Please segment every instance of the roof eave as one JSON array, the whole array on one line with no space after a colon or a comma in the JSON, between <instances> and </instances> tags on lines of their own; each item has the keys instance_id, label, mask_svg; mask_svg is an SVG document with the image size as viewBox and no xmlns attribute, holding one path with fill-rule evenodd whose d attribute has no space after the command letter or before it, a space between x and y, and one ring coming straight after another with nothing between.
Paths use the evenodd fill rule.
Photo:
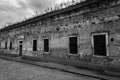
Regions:
<instances>
[{"instance_id":1,"label":"roof eave","mask_svg":"<svg viewBox=\"0 0 120 80\"><path fill-rule=\"evenodd\" d=\"M87 1L79 3L75 5L73 5L63 9L50 12L42 15L38 16L35 17L22 22L14 24L4 28L0 29L0 32L2 32L16 28L20 27L27 24L37 21L38 21L45 18L57 15L57 14L61 14L72 10L75 9L89 5L97 2L101 1L103 0L87 0Z\"/></svg>"}]
</instances>

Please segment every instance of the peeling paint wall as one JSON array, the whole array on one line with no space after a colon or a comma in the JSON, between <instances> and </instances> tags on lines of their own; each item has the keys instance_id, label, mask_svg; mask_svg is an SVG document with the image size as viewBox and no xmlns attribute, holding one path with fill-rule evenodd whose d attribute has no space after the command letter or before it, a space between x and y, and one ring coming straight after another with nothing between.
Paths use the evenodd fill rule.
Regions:
<instances>
[{"instance_id":1,"label":"peeling paint wall","mask_svg":"<svg viewBox=\"0 0 120 80\"><path fill-rule=\"evenodd\" d=\"M120 57L120 12L120 0L118 0L108 1L106 0L99 3L88 6L81 8L76 11L70 11L72 12L68 14L68 13L56 15L54 18L50 18L44 19L41 21L35 23L31 23L25 26L22 26L18 28L8 31L1 33L0 37L1 43L1 48L2 51L12 53L19 54L19 41L23 41L23 55L32 56L37 56L35 57L41 56L43 57L47 55L47 56L51 57L62 58L70 59L78 61L86 61L94 63L98 63L100 59L100 62L105 62L103 61L104 59L103 58L99 59L95 62L96 58L91 58L92 55L94 55L91 40L91 34L97 33L101 33L105 32L108 33L108 38L109 38L107 47L108 47L109 56L116 57ZM68 46L69 36L74 36L74 35L78 37L78 54L77 56L69 55L68 50ZM43 48L44 50L44 39L47 38L48 38L50 42L49 48L50 46L50 51L48 54L44 53ZM4 49L4 41L6 41L6 39L9 43L9 41L13 41L13 49L11 50L6 50L2 49L3 47ZM37 51L32 51L33 45L33 40L36 39L37 41Z\"/></svg>"}]
</instances>

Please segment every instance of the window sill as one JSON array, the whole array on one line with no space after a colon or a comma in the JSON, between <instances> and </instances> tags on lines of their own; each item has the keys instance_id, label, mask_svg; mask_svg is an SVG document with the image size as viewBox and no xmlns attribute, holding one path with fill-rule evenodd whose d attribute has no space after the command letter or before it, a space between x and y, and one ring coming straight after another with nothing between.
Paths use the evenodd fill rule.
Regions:
<instances>
[{"instance_id":1,"label":"window sill","mask_svg":"<svg viewBox=\"0 0 120 80\"><path fill-rule=\"evenodd\" d=\"M79 54L74 54L68 53L69 56L79 56Z\"/></svg>"},{"instance_id":2,"label":"window sill","mask_svg":"<svg viewBox=\"0 0 120 80\"><path fill-rule=\"evenodd\" d=\"M50 54L50 52L42 52L45 54Z\"/></svg>"},{"instance_id":3,"label":"window sill","mask_svg":"<svg viewBox=\"0 0 120 80\"><path fill-rule=\"evenodd\" d=\"M104 56L96 55L92 55L92 57L94 57L105 58L109 56Z\"/></svg>"}]
</instances>

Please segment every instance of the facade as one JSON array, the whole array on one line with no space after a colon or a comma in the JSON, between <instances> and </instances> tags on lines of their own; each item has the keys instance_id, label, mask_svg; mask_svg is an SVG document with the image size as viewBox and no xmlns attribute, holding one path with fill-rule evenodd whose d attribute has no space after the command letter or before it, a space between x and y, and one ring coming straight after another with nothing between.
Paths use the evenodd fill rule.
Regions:
<instances>
[{"instance_id":1,"label":"facade","mask_svg":"<svg viewBox=\"0 0 120 80\"><path fill-rule=\"evenodd\" d=\"M3 53L12 54L16 54L20 56L39 57L44 58L48 57L52 59L59 60L57 59L68 60L78 62L84 62L88 63L104 65L107 64L116 64L120 63L120 0L87 0L87 1L71 6L67 8L52 12L47 13L43 15L18 23L2 29L0 31L0 51Z\"/></svg>"}]
</instances>

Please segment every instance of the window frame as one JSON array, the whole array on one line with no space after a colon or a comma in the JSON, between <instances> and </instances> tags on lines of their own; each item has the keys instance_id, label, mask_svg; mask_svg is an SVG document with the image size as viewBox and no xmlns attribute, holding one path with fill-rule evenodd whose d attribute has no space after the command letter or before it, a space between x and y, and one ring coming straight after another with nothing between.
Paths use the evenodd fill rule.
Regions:
<instances>
[{"instance_id":1,"label":"window frame","mask_svg":"<svg viewBox=\"0 0 120 80\"><path fill-rule=\"evenodd\" d=\"M108 48L109 40L108 33L107 32L104 32L100 33L93 33L91 36L91 40L92 50L93 56L100 57L104 57L109 56L109 46ZM106 43L106 56L98 55L94 54L94 36L96 36L97 35L105 35Z\"/></svg>"},{"instance_id":2,"label":"window frame","mask_svg":"<svg viewBox=\"0 0 120 80\"><path fill-rule=\"evenodd\" d=\"M9 42L5 41L5 49L8 49L8 43Z\"/></svg>"},{"instance_id":3,"label":"window frame","mask_svg":"<svg viewBox=\"0 0 120 80\"><path fill-rule=\"evenodd\" d=\"M9 48L11 51L12 49L12 41L10 41Z\"/></svg>"},{"instance_id":4,"label":"window frame","mask_svg":"<svg viewBox=\"0 0 120 80\"><path fill-rule=\"evenodd\" d=\"M73 36L68 36L68 55L78 56L79 54L78 46L79 42L79 37L76 35L71 35ZM77 37L77 54L73 53L70 53L70 46L69 48L70 44L69 45L70 41L69 43L71 37Z\"/></svg>"},{"instance_id":5,"label":"window frame","mask_svg":"<svg viewBox=\"0 0 120 80\"><path fill-rule=\"evenodd\" d=\"M37 45L38 41L37 39L33 39L32 42L32 51L34 51L34 52L39 50L37 49L38 47L38 43ZM36 46L35 51L34 48L34 41L36 41Z\"/></svg>"},{"instance_id":6,"label":"window frame","mask_svg":"<svg viewBox=\"0 0 120 80\"><path fill-rule=\"evenodd\" d=\"M51 53L50 52L50 39L48 38L44 38L43 41L43 52L47 54ZM49 42L48 47L49 47L48 52L45 52L44 45L44 40L47 39L48 39L48 44Z\"/></svg>"}]
</instances>

